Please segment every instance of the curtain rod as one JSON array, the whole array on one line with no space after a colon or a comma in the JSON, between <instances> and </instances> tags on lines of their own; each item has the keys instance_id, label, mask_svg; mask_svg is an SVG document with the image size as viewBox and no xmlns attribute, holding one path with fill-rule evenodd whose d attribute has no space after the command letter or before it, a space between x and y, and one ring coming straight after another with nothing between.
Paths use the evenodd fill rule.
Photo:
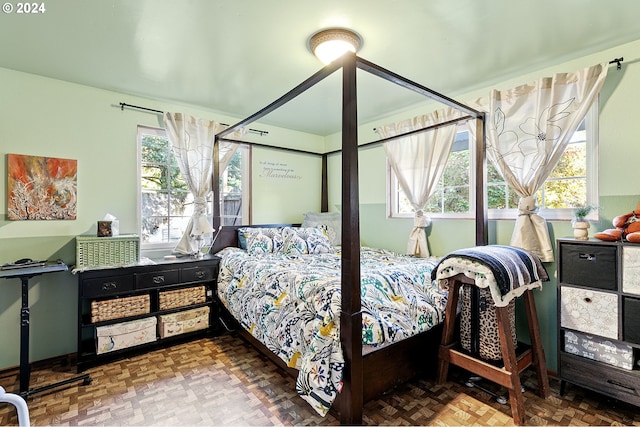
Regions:
<instances>
[{"instance_id":1,"label":"curtain rod","mask_svg":"<svg viewBox=\"0 0 640 427\"><path fill-rule=\"evenodd\" d=\"M276 146L254 142L238 140L223 137L217 139L227 142L243 145L255 146L265 148L290 152L294 152L299 153L308 154L316 156L321 156L327 153L319 153L311 151L293 148Z\"/></svg>"},{"instance_id":2,"label":"curtain rod","mask_svg":"<svg viewBox=\"0 0 640 427\"><path fill-rule=\"evenodd\" d=\"M146 111L162 114L164 114L164 111L135 105L129 104L122 102L119 103L119 104L122 111L126 107ZM269 133L268 131L259 130L250 128L247 132L258 134L261 136L265 135ZM223 123L219 123L224 126L229 126L229 124Z\"/></svg>"},{"instance_id":3,"label":"curtain rod","mask_svg":"<svg viewBox=\"0 0 640 427\"><path fill-rule=\"evenodd\" d=\"M624 60L623 57L619 57L621 58L612 59L614 60L609 61L609 64L617 64L616 68L617 70L621 70L622 69L622 65L621 64L623 61Z\"/></svg>"}]
</instances>

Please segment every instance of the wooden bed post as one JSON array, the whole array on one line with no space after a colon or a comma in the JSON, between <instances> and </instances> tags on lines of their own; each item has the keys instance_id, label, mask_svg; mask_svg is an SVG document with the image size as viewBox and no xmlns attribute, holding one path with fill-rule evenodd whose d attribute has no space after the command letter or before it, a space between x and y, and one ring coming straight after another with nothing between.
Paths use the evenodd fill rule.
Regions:
<instances>
[{"instance_id":1,"label":"wooden bed post","mask_svg":"<svg viewBox=\"0 0 640 427\"><path fill-rule=\"evenodd\" d=\"M321 212L328 212L328 169L327 171L328 165L327 166L328 159L328 155L326 154L322 154L322 164L321 169L322 167L321 174L322 174L321 181L322 179L321 188Z\"/></svg>"},{"instance_id":2,"label":"wooden bed post","mask_svg":"<svg viewBox=\"0 0 640 427\"><path fill-rule=\"evenodd\" d=\"M342 404L340 408L340 421L342 425L362 424L363 410L363 393L362 320L360 286L360 252L358 154L358 136L356 82L356 54L345 54L342 59L343 85L342 128L342 238L341 279L341 337L346 365L343 373Z\"/></svg>"},{"instance_id":3,"label":"wooden bed post","mask_svg":"<svg viewBox=\"0 0 640 427\"><path fill-rule=\"evenodd\" d=\"M485 133L485 119L486 115L484 113L475 120L476 126L475 134L476 158L476 190L476 202L475 206L476 210L476 246L488 245L488 235L487 178Z\"/></svg>"},{"instance_id":4,"label":"wooden bed post","mask_svg":"<svg viewBox=\"0 0 640 427\"><path fill-rule=\"evenodd\" d=\"M219 179L220 175L219 164L219 138L216 134L214 138L213 157L213 171L212 180L213 202L213 221L214 235L219 232L222 225L220 207L220 194Z\"/></svg>"}]
</instances>

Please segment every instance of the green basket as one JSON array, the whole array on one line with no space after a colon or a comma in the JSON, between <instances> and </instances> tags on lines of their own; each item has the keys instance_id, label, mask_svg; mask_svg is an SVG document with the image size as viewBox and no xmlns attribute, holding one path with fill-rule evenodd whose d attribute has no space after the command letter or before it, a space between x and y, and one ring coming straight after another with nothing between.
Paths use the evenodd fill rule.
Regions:
<instances>
[{"instance_id":1,"label":"green basket","mask_svg":"<svg viewBox=\"0 0 640 427\"><path fill-rule=\"evenodd\" d=\"M114 237L76 236L76 268L81 267L90 267L109 266L126 265L135 263L139 261L140 245L140 240L138 235L123 235Z\"/></svg>"}]
</instances>

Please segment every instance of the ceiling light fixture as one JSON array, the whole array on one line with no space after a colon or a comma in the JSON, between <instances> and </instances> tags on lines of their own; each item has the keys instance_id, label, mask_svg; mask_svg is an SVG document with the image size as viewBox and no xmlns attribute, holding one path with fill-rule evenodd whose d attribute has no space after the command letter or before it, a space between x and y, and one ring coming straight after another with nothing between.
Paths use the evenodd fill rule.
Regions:
<instances>
[{"instance_id":1,"label":"ceiling light fixture","mask_svg":"<svg viewBox=\"0 0 640 427\"><path fill-rule=\"evenodd\" d=\"M362 45L362 38L356 33L350 30L341 28L332 28L319 31L311 36L309 40L309 47L311 51L319 60L325 64L329 64L334 60L340 57L348 51L356 53Z\"/></svg>"}]
</instances>

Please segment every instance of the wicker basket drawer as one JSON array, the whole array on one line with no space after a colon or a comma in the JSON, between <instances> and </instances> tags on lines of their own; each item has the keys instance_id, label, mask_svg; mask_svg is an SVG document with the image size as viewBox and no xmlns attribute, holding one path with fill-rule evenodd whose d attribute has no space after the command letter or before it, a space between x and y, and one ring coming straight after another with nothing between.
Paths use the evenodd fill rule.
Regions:
<instances>
[{"instance_id":1,"label":"wicker basket drawer","mask_svg":"<svg viewBox=\"0 0 640 427\"><path fill-rule=\"evenodd\" d=\"M159 309L164 310L181 307L202 303L206 301L206 291L205 286L195 286L197 287L192 287L168 291L159 292Z\"/></svg>"},{"instance_id":2,"label":"wicker basket drawer","mask_svg":"<svg viewBox=\"0 0 640 427\"><path fill-rule=\"evenodd\" d=\"M148 294L143 295L97 301L92 301L91 306L91 322L93 323L115 319L145 314L150 312L150 298Z\"/></svg>"}]
</instances>

